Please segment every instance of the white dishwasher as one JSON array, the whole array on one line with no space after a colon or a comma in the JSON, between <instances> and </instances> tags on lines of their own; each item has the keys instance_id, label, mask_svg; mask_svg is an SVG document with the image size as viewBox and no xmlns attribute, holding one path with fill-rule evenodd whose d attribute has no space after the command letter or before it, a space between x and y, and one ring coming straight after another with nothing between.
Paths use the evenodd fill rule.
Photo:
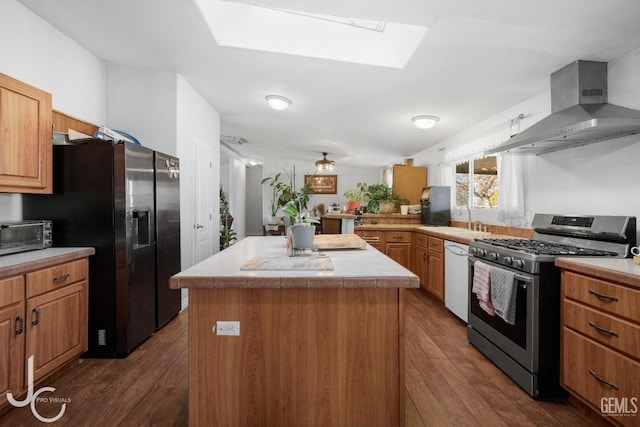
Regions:
<instances>
[{"instance_id":1,"label":"white dishwasher","mask_svg":"<svg viewBox=\"0 0 640 427\"><path fill-rule=\"evenodd\" d=\"M468 245L461 244L451 241L445 240L444 244L445 256L445 306L453 313L466 323L468 323Z\"/></svg>"}]
</instances>

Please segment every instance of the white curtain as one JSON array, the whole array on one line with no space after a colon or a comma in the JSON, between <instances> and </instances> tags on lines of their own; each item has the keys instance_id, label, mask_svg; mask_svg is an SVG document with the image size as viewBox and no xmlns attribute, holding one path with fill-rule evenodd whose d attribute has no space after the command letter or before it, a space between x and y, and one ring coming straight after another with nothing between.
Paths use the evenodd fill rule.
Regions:
<instances>
[{"instance_id":1,"label":"white curtain","mask_svg":"<svg viewBox=\"0 0 640 427\"><path fill-rule=\"evenodd\" d=\"M453 167L449 164L438 164L438 174L436 175L436 179L433 185L440 186L448 186L453 187Z\"/></svg>"},{"instance_id":2,"label":"white curtain","mask_svg":"<svg viewBox=\"0 0 640 427\"><path fill-rule=\"evenodd\" d=\"M523 227L527 226L526 210L524 203L524 160L522 156L503 153L498 156L499 191L500 191L498 206L498 221L510 226L519 227Z\"/></svg>"}]
</instances>

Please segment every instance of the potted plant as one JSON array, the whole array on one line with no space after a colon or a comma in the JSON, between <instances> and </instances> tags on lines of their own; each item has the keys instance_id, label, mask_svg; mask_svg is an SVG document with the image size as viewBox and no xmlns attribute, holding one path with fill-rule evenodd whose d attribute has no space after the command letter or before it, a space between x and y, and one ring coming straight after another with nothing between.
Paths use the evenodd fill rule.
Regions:
<instances>
[{"instance_id":1,"label":"potted plant","mask_svg":"<svg viewBox=\"0 0 640 427\"><path fill-rule=\"evenodd\" d=\"M291 238L291 248L300 250L312 248L316 228L314 224L317 220L309 218L303 212L303 208L308 201L308 195L304 188L298 192L292 193L292 199L283 207L283 212L289 217L289 221L291 225L289 229Z\"/></svg>"},{"instance_id":2,"label":"potted plant","mask_svg":"<svg viewBox=\"0 0 640 427\"><path fill-rule=\"evenodd\" d=\"M269 210L270 216L268 222L270 225L274 225L278 224L280 218L277 216L278 210L282 207L291 199L290 194L290 186L284 182L280 181L281 173L278 173L272 177L266 177L260 182L263 184L268 183L271 188L271 198L269 204L270 212Z\"/></svg>"},{"instance_id":3,"label":"potted plant","mask_svg":"<svg viewBox=\"0 0 640 427\"><path fill-rule=\"evenodd\" d=\"M237 240L237 233L232 229L224 224L220 231L220 250L227 248L234 243L233 241Z\"/></svg>"},{"instance_id":4,"label":"potted plant","mask_svg":"<svg viewBox=\"0 0 640 427\"><path fill-rule=\"evenodd\" d=\"M409 202L405 197L395 192L392 188L382 184L374 184L366 186L365 199L367 202L367 211L370 213L394 213L398 211L398 206L401 204L408 204ZM364 187L367 184L363 184Z\"/></svg>"},{"instance_id":5,"label":"potted plant","mask_svg":"<svg viewBox=\"0 0 640 427\"><path fill-rule=\"evenodd\" d=\"M365 194L361 187L361 183L356 188L352 188L345 191L343 195L347 200L347 207L346 205L347 212L352 212L361 205L361 202L365 199Z\"/></svg>"},{"instance_id":6,"label":"potted plant","mask_svg":"<svg viewBox=\"0 0 640 427\"><path fill-rule=\"evenodd\" d=\"M226 199L226 196L223 190L223 186L220 186L219 194L220 204L220 219L222 227L231 227L234 218L229 211L229 203Z\"/></svg>"}]
</instances>

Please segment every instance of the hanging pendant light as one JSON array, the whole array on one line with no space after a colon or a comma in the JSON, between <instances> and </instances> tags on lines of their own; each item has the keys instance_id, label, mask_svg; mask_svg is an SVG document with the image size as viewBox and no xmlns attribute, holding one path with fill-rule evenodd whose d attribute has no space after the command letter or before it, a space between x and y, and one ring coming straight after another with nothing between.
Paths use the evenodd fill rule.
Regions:
<instances>
[{"instance_id":1,"label":"hanging pendant light","mask_svg":"<svg viewBox=\"0 0 640 427\"><path fill-rule=\"evenodd\" d=\"M327 159L326 157L327 153L323 151L323 158L315 162L316 168L320 171L327 171L332 169L335 165L335 161Z\"/></svg>"}]
</instances>

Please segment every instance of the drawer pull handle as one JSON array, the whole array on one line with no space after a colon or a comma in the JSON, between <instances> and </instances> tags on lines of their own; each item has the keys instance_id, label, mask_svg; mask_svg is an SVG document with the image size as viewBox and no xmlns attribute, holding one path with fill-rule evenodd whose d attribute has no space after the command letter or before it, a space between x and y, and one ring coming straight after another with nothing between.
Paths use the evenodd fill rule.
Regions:
<instances>
[{"instance_id":1,"label":"drawer pull handle","mask_svg":"<svg viewBox=\"0 0 640 427\"><path fill-rule=\"evenodd\" d=\"M613 301L618 301L618 298L613 296L606 295L595 291L591 289L589 289L589 293L603 299L605 299Z\"/></svg>"},{"instance_id":2,"label":"drawer pull handle","mask_svg":"<svg viewBox=\"0 0 640 427\"><path fill-rule=\"evenodd\" d=\"M39 309L37 308L33 308L32 311L32 320L31 324L34 326L38 325L39 323ZM35 315L35 320L33 320L34 318L34 313Z\"/></svg>"},{"instance_id":3,"label":"drawer pull handle","mask_svg":"<svg viewBox=\"0 0 640 427\"><path fill-rule=\"evenodd\" d=\"M589 369L588 371L594 378L600 382L613 388L616 390L620 389L619 388L617 385L606 380L597 375L593 370Z\"/></svg>"},{"instance_id":4,"label":"drawer pull handle","mask_svg":"<svg viewBox=\"0 0 640 427\"><path fill-rule=\"evenodd\" d=\"M595 329L600 332L608 334L614 336L618 337L618 333L614 331L603 328L594 323L590 321L589 320L588 324Z\"/></svg>"},{"instance_id":5,"label":"drawer pull handle","mask_svg":"<svg viewBox=\"0 0 640 427\"><path fill-rule=\"evenodd\" d=\"M15 321L16 324L19 324L15 331L15 335L19 335L22 334L24 325L24 319L20 316L18 316Z\"/></svg>"},{"instance_id":6,"label":"drawer pull handle","mask_svg":"<svg viewBox=\"0 0 640 427\"><path fill-rule=\"evenodd\" d=\"M55 282L65 280L71 276L71 274L67 273L64 274L60 276L57 276L53 277L53 281Z\"/></svg>"}]
</instances>

